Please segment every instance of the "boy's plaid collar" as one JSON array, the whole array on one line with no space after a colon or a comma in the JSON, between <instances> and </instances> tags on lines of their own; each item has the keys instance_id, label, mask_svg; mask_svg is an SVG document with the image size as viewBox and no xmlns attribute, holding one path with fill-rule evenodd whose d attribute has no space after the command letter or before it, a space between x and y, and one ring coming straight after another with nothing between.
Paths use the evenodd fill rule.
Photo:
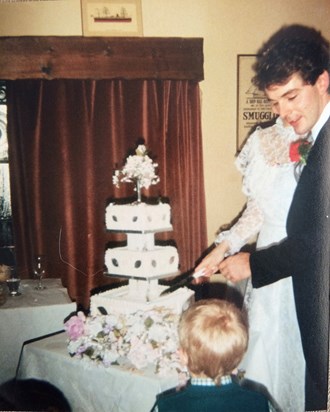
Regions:
<instances>
[{"instance_id":1,"label":"boy's plaid collar","mask_svg":"<svg viewBox=\"0 0 330 412\"><path fill-rule=\"evenodd\" d=\"M214 386L216 385L213 379L209 378L191 378L190 383L192 384L190 385L209 386ZM221 385L224 385L232 383L232 379L230 375L226 375L222 377L221 378Z\"/></svg>"}]
</instances>

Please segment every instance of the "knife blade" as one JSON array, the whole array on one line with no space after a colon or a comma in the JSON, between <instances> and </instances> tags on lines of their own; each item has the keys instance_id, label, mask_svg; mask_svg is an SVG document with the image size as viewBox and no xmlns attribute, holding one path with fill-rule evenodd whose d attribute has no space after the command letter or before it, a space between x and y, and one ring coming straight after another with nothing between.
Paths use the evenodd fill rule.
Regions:
<instances>
[{"instance_id":1,"label":"knife blade","mask_svg":"<svg viewBox=\"0 0 330 412\"><path fill-rule=\"evenodd\" d=\"M203 276L205 272L205 269L201 269L201 270L193 274L178 282L161 292L160 296L162 296L171 293L180 288L186 286L190 284L193 280Z\"/></svg>"}]
</instances>

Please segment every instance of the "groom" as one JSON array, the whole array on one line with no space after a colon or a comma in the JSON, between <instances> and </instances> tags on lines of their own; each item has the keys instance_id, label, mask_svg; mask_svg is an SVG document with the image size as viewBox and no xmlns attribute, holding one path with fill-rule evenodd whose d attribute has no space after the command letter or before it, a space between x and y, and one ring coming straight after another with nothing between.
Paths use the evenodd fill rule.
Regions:
<instances>
[{"instance_id":1,"label":"groom","mask_svg":"<svg viewBox=\"0 0 330 412\"><path fill-rule=\"evenodd\" d=\"M258 53L257 62L255 66L256 75L253 80L258 88L265 91L272 105L272 111L292 126L297 134L303 134L311 132L314 143L296 188L287 220L287 237L279 243L253 253L239 253L224 260L219 266L221 273L234 282L251 276L253 287L258 288L272 283L287 276L292 276L297 313L306 364L306 389L305 406L306 410L327 410L329 338L329 284L330 262L330 119L329 70L329 43L314 29L302 26L295 25L285 27L271 37Z\"/></svg>"}]
</instances>

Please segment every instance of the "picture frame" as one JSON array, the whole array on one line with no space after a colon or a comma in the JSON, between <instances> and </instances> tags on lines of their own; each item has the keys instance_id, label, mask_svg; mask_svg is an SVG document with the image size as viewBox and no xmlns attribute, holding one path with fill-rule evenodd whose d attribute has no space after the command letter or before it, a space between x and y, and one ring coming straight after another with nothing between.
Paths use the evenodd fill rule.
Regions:
<instances>
[{"instance_id":1,"label":"picture frame","mask_svg":"<svg viewBox=\"0 0 330 412\"><path fill-rule=\"evenodd\" d=\"M271 105L265 93L261 91L255 86L253 84L252 79L254 75L253 66L255 61L256 55L252 54L239 54L237 57L237 151L240 151L247 138L259 123L269 123L277 117L272 111Z\"/></svg>"},{"instance_id":2,"label":"picture frame","mask_svg":"<svg viewBox=\"0 0 330 412\"><path fill-rule=\"evenodd\" d=\"M142 19L141 0L81 0L82 16L82 22L83 36L143 36L142 23Z\"/></svg>"}]
</instances>

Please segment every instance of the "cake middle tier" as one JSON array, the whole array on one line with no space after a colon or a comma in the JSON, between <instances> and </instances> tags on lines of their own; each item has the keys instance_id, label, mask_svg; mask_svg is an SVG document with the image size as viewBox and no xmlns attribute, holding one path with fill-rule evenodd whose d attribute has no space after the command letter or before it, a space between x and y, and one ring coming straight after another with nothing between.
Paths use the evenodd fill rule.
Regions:
<instances>
[{"instance_id":1,"label":"cake middle tier","mask_svg":"<svg viewBox=\"0 0 330 412\"><path fill-rule=\"evenodd\" d=\"M153 250L146 250L142 251L136 250L132 250L127 247L109 248L105 254L105 263L109 275L114 275L126 277L133 277L147 279L160 278L175 274L178 272L179 262L179 258L177 250L174 246L155 246Z\"/></svg>"},{"instance_id":2,"label":"cake middle tier","mask_svg":"<svg viewBox=\"0 0 330 412\"><path fill-rule=\"evenodd\" d=\"M169 204L161 203L154 205L147 204L142 202L143 203L119 204L109 204L106 208L106 228L111 231L128 232L157 232L170 231L172 230L171 217L171 209Z\"/></svg>"}]
</instances>

